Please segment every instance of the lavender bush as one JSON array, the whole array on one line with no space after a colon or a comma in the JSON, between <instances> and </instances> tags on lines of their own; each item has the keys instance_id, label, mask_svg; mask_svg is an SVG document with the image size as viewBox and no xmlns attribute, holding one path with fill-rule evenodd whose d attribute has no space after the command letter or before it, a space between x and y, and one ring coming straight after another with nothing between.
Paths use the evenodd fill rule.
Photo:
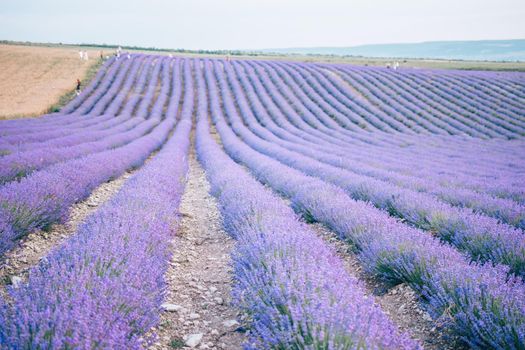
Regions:
<instances>
[{"instance_id":1,"label":"lavender bush","mask_svg":"<svg viewBox=\"0 0 525 350\"><path fill-rule=\"evenodd\" d=\"M210 68L206 66L213 119L226 150L234 159L243 163L262 181L290 198L295 208L308 218L324 223L340 235L342 239L352 242L360 253L360 258L367 270L392 283L407 282L420 294L434 317L440 317L473 348L498 348L520 349L525 341L525 316L524 312L525 288L522 280L508 276L508 270L501 266L469 264L463 255L451 247L440 244L438 240L423 232L405 225L366 203L354 201L339 188L312 177L307 176L253 150L236 137L224 120L219 101L219 93ZM227 105L227 94L222 102Z\"/></svg>"},{"instance_id":2,"label":"lavender bush","mask_svg":"<svg viewBox=\"0 0 525 350\"><path fill-rule=\"evenodd\" d=\"M43 170L34 173L18 182L12 182L0 188L0 205L2 220L9 224L10 230L0 231L0 253L4 252L12 245L13 231L15 240L37 228L46 228L51 224L65 219L70 205L86 197L99 184L118 176L127 169L137 167L142 164L149 154L158 148L164 143L175 123L174 114L163 120L149 133L121 147L81 157L53 165ZM164 107L159 105L160 111Z\"/></svg>"},{"instance_id":3,"label":"lavender bush","mask_svg":"<svg viewBox=\"0 0 525 350\"><path fill-rule=\"evenodd\" d=\"M280 200L250 177L244 170L229 159L211 138L208 128L206 93L200 76L197 136L197 150L212 185L212 193L218 197L226 228L238 241L234 256L236 303L251 316L252 322L250 342L246 347L256 349L287 348L332 348L343 349L364 348L411 349L420 347L405 335L401 335L370 298L365 297L359 283L353 278L347 275L342 264L315 234L297 219L293 212Z\"/></svg>"},{"instance_id":4,"label":"lavender bush","mask_svg":"<svg viewBox=\"0 0 525 350\"><path fill-rule=\"evenodd\" d=\"M108 60L87 88L61 111L32 120L0 121L0 255L13 248L20 237L65 219L72 204L86 197L96 186L142 164L154 150L163 149L126 182L121 191L89 217L72 236L31 269L27 282L6 288L6 299L0 297L0 348L143 348L152 340L150 329L157 324L169 252L168 242L177 221L177 211L185 180L194 106L197 100L196 149L218 201L226 229L237 241L234 253L234 303L245 313L250 336L245 348L412 349L421 347L396 328L354 277L348 275L339 257L299 218L320 222L350 244L366 272L393 285L406 282L418 295L422 304L445 329L459 335L466 345L475 349L525 349L525 239L525 198L523 153L525 149L525 75L521 73L393 69L342 65L263 61L176 59L151 55L132 55L130 60ZM210 136L209 114L220 137L223 149ZM272 190L288 199L283 202Z\"/></svg>"},{"instance_id":5,"label":"lavender bush","mask_svg":"<svg viewBox=\"0 0 525 350\"><path fill-rule=\"evenodd\" d=\"M148 342L147 334L157 323L166 283L164 277L169 259L169 240L175 230L179 204L185 184L193 105L193 90L188 64L186 64L186 92L180 120L172 136L154 158L127 181L121 190L82 224L75 235L53 251L37 266L31 270L28 281L21 286L8 288L10 303L0 298L0 347L19 349L26 348L53 349L59 348L142 349Z\"/></svg>"}]
</instances>

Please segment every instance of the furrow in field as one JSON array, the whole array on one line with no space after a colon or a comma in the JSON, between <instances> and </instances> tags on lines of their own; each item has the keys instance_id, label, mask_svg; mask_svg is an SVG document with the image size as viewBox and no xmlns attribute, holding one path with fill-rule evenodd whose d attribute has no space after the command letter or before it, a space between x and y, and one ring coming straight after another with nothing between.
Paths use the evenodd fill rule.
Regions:
<instances>
[{"instance_id":1,"label":"furrow in field","mask_svg":"<svg viewBox=\"0 0 525 350\"><path fill-rule=\"evenodd\" d=\"M166 275L167 288L164 298L164 310L158 327L154 330L158 336L157 342L152 345L150 349L165 349L185 342L192 335L202 335L200 342L209 348L228 349L241 349L245 336L239 332L238 309L232 306L231 291L233 277L231 255L236 242L222 230L222 220L215 198L209 194L210 187L203 170L192 152L188 161L189 167L186 186L180 205L180 218L176 236L171 241L173 253Z\"/></svg>"}]
</instances>

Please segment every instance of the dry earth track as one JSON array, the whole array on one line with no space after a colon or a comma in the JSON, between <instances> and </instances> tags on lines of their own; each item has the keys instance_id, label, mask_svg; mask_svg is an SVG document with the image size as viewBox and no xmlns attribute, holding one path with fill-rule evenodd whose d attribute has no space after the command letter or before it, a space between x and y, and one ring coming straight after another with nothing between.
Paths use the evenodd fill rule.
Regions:
<instances>
[{"instance_id":1,"label":"dry earth track","mask_svg":"<svg viewBox=\"0 0 525 350\"><path fill-rule=\"evenodd\" d=\"M189 158L188 182L180 205L181 221L172 242L173 255L166 277L168 285L165 297L164 311L161 316L161 322L155 331L158 336L157 342L152 345L150 349L167 349L188 346L203 349L240 349L246 335L237 331L240 325L237 321L239 315L237 309L232 306L230 293L233 279L230 255L236 242L222 229L222 220L215 198L209 194L210 186L193 150Z\"/></svg>"}]
</instances>

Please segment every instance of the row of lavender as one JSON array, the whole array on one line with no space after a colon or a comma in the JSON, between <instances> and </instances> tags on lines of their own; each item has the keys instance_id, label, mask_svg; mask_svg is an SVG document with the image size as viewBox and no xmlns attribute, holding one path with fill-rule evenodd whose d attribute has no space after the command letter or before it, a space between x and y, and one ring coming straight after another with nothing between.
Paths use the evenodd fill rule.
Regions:
<instances>
[{"instance_id":1,"label":"row of lavender","mask_svg":"<svg viewBox=\"0 0 525 350\"><path fill-rule=\"evenodd\" d=\"M388 211L391 215L398 216L414 226L433 232L444 240L469 253L474 260L485 261L489 260L510 266L513 273L525 276L525 242L521 231L491 218L478 215L467 209L460 209L449 206L429 196L397 187L385 182L344 170L346 168L352 170L352 166L340 163L340 159L312 149L313 145L309 147L300 145L300 140L295 142L283 141L257 123L238 83L232 76L231 68L226 64L225 69L230 79L243 120L252 130L261 140L256 138L246 142L261 152L279 160L308 174L333 183L344 189L355 199L367 201L381 209ZM507 212L514 215L510 217L519 228L524 226L525 211L516 204L514 212L508 210ZM225 79L220 76L221 90L224 94L229 89ZM258 110L257 115L264 116L265 110ZM325 151L331 152L328 146ZM229 120L234 124L237 120ZM501 212L507 207L501 207Z\"/></svg>"},{"instance_id":2,"label":"row of lavender","mask_svg":"<svg viewBox=\"0 0 525 350\"><path fill-rule=\"evenodd\" d=\"M418 177L424 177L432 180L429 185L433 188L426 191L438 192L443 198L447 198L456 191L449 189L441 190L435 186L445 184L449 187L458 187L456 186L448 186L451 179L455 179L459 174L453 171L451 176L440 175L436 176L435 172L439 170L440 174L450 170L450 160L460 158L457 162L464 165L461 170L465 173L464 166L466 161L478 172L483 173L479 167L477 169L473 158L463 159L457 153L447 154L443 155L443 164L448 158L448 167L439 167L439 153L443 145L439 144L433 148L420 150L406 146L402 148L400 147L374 147L370 143L347 145L342 149L339 149L340 144L335 144L332 139L327 135L323 135L319 130L305 127L297 126L289 122L288 119L293 122L297 120L297 116L291 108L283 102L279 103L279 93L283 91L282 85L272 85L272 82L265 78L264 71L259 70L255 73L250 70L249 78L254 85L255 90L259 93L262 104L269 113L269 117L263 121L264 125L268 127L269 123L274 123L286 129L293 134L299 139L310 141L309 145L313 147L317 146L319 137L329 149L328 152L336 154L339 158L339 163L355 161L372 163L369 165L365 165L365 168L377 167L378 159L382 160L382 165L386 164L391 168L382 170L388 170L391 177L394 170L402 174L393 174L394 177L408 179L421 192L421 187L420 183L414 184ZM517 157L513 157L507 153L517 150L516 148L507 147L506 151L507 155L503 158L501 152L490 156L487 162L494 169L494 163L502 165L500 166L505 168L506 162L512 162L511 166L505 171L501 171L501 176L505 182L497 181L491 176L490 190L488 189L489 194L518 200L522 195L522 190L514 185L520 182L520 178L515 176L515 181L511 181L511 175L519 170L513 169L518 165L524 163ZM475 197L486 198L480 189L476 188L476 179L472 179L474 175L469 174L470 176L463 175L463 180L460 187L470 187L458 198L452 198L451 201L455 201L464 206L470 206L475 207L479 201ZM414 158L418 161L419 172L415 174L413 178L407 177L413 169ZM486 212L494 212L490 204L486 206ZM479 147L473 147L469 145L473 148L472 153L479 153ZM425 155L427 156L432 153L432 159L428 159L425 163ZM461 143L462 149L466 148L470 143ZM429 164L426 173L422 164ZM401 167L401 163L405 157L406 166ZM297 99L292 103L295 105L300 105ZM265 96L265 88L267 94L271 95L271 99ZM293 98L290 94L286 94L289 100ZM347 138L351 140L356 138L351 135ZM392 165L387 164L390 156ZM508 203L508 206L514 206L514 203ZM375 157L369 156L372 151ZM409 152L406 151L405 148L409 148ZM447 193L439 193L444 190ZM487 145L482 149L485 151ZM506 212L501 215L508 215ZM450 143L455 140L449 140ZM320 112L318 115L323 116ZM305 102L304 98L301 102ZM397 148L398 152L394 152ZM479 210L483 210L482 206ZM487 185L486 180L484 185Z\"/></svg>"},{"instance_id":3,"label":"row of lavender","mask_svg":"<svg viewBox=\"0 0 525 350\"><path fill-rule=\"evenodd\" d=\"M212 186L212 193L218 198L226 229L238 242L234 253L235 295L235 304L251 316L252 321L250 341L245 348L256 349L322 348L331 349L370 348L399 349L415 349L420 347L406 335L400 334L371 298L365 296L357 280L346 273L341 261L307 226L300 222L291 209L280 199L267 190L225 154L211 137L208 122L208 106L206 89L199 62L196 66L199 102L197 114L196 149ZM216 121L220 109L215 86L209 86L208 91L211 96L211 114ZM208 80L210 71L206 70Z\"/></svg>"},{"instance_id":4,"label":"row of lavender","mask_svg":"<svg viewBox=\"0 0 525 350\"><path fill-rule=\"evenodd\" d=\"M508 269L501 266L481 265L474 263L451 247L443 244L426 232L410 227L368 204L351 199L342 189L327 183L321 179L304 174L260 153L271 152L273 158L286 152L273 143L262 143L256 136L247 131L237 111L240 106L241 96L235 95L236 105L223 76L224 72L215 63L215 68L205 64L212 102L212 115L226 151L236 160L244 164L262 181L291 199L294 207L307 217L325 224L339 234L341 238L354 244L363 265L369 272L392 283L407 282L419 293L434 317L442 319L473 348L503 348L520 349L525 341L525 316L524 312L525 288L522 280L509 275ZM229 127L222 115L219 94L222 94L222 104L234 133ZM295 165L305 159L296 158Z\"/></svg>"},{"instance_id":5,"label":"row of lavender","mask_svg":"<svg viewBox=\"0 0 525 350\"><path fill-rule=\"evenodd\" d=\"M276 78L274 73L273 78L278 90L270 89L274 98L277 90L286 97L285 102L275 99L279 107L286 111L286 116L299 128L321 137L332 144L343 146L353 145L352 154L357 146L361 146L362 152L366 152L371 145L384 145L381 151L385 153L382 157L392 158L394 162L398 162L408 154L413 157L416 152L419 160L430 164L434 167L439 166L440 173L454 171L454 175L464 179L461 173L461 165L466 161L473 165L470 174L471 178L476 175L476 171L482 176L498 177L497 183L483 183L481 178L476 182L470 181L469 185L476 187L480 186L490 186L489 190L499 195L512 197L514 193L508 193L512 180L508 178L509 172L494 172L494 162L501 164L503 168L510 168L504 161L513 162L512 166L519 165L518 151L525 149L523 143L504 143L501 147L492 142L488 148L487 143L481 144L475 140L471 140L428 137L422 142L421 138L417 139L403 133L400 137L389 136L387 140L379 133L354 133L345 138L340 133L335 126L329 124L330 118L338 116L337 121L344 120L345 115L352 115L350 110L337 114L325 100L329 98L330 94L323 90L313 91L306 97L301 90L308 91L310 86L303 81L297 80L300 87L295 86L295 81L288 76L282 76L287 85L284 85ZM297 96L290 95L286 90L287 86L293 87ZM257 76L265 79L265 71L257 70ZM307 125L296 115L294 116L294 109L296 114L301 115L311 125ZM479 156L479 147L482 147L487 156ZM316 114L308 116L308 109L312 109ZM330 127L329 131L322 129L323 123ZM283 73L274 67L267 71L271 74L274 70ZM286 100L291 101L292 109L285 104ZM315 117L320 118L321 123L315 124ZM434 143L434 147L422 146L428 143ZM464 154L466 148L470 149L466 159ZM394 143L402 147L388 147ZM373 114L369 113L369 119L373 118ZM508 152L516 152L515 157ZM405 173L411 169L404 168ZM441 181L447 180L440 176ZM313 72L309 77L315 77ZM338 92L331 89L331 93ZM481 162L482 157L482 164L475 166ZM313 133L312 128L316 129Z\"/></svg>"},{"instance_id":6,"label":"row of lavender","mask_svg":"<svg viewBox=\"0 0 525 350\"><path fill-rule=\"evenodd\" d=\"M453 140L456 140L454 139L447 138L446 140L452 140L448 142L452 142L454 144L458 142ZM476 142L471 143L474 144L478 144L482 145L482 143ZM489 149L485 150L490 153L492 151ZM447 160L450 162L450 159ZM464 144L464 142L461 143ZM523 145L523 143L520 144ZM439 155L440 154L436 155L439 156Z\"/></svg>"},{"instance_id":7,"label":"row of lavender","mask_svg":"<svg viewBox=\"0 0 525 350\"><path fill-rule=\"evenodd\" d=\"M337 116L336 112L339 110L344 113L339 115L338 120L342 120L346 116L351 116L353 111L351 108L344 108L344 106L336 110L332 109L332 110L329 109L332 105L337 107L342 105L334 96L339 97L341 101L348 103L351 102L351 97L348 90L343 87L339 84L335 84L330 85L326 78L323 85L319 84L319 81L323 81L323 76L307 66L296 69L294 79L292 79L283 74L289 73L294 73L293 68L281 69L275 64L270 63L269 66L278 73L282 74L281 76L287 84L294 84L296 81L306 92L308 88L309 83L315 88L308 96L321 106L326 109L326 113L329 113L328 117L332 115ZM447 149L455 146L459 146L463 147L465 144L478 145L485 144L471 139L465 142L463 138L455 138L453 144L449 145L451 138L440 138L445 141L439 145ZM367 143L374 142L377 144L381 135L374 133L366 139L364 139L368 133L362 133L365 135L360 135L359 139L367 141ZM400 136L401 140L410 141L420 141L420 138L414 140L414 136L403 134L397 134ZM374 111L370 109L364 111L364 115L370 119L374 117ZM323 118L322 121L326 123L328 118L324 117L322 111L320 114L318 109L315 114ZM310 108L311 103L305 102L304 97L301 102ZM420 143L416 146L426 149L425 145ZM492 149L488 148L485 152L494 153ZM326 101L323 105L323 99L329 102L328 107L326 107ZM501 148L493 144L495 150ZM382 140L384 145L388 145L392 142L386 143ZM288 65L282 64L280 65L284 68ZM395 134L389 138L396 138ZM257 73L262 73L259 69ZM430 138L432 141L436 137ZM343 140L347 142L352 142L348 140ZM461 156L461 154L453 154L456 155ZM399 150L393 149L394 152ZM297 93L297 89L293 92ZM520 143L523 147L523 142ZM260 64L259 65L264 66L264 64ZM299 74L301 71L303 75ZM315 97L316 94L320 96ZM269 72L271 75L271 70Z\"/></svg>"},{"instance_id":8,"label":"row of lavender","mask_svg":"<svg viewBox=\"0 0 525 350\"><path fill-rule=\"evenodd\" d=\"M67 140L63 147L59 143L48 148L44 148L44 152L30 151L24 164L24 158L16 158L6 165L7 169L23 170L19 180L5 183L0 189L0 250L2 254L13 246L17 239L38 228L45 228L53 223L65 220L70 205L88 196L91 191L101 183L118 176L128 169L139 166L147 158L149 154L163 143L174 126L181 92L179 66L180 60L176 60L171 76L168 61L153 67L151 78L143 98L139 98L142 94L128 98L123 110L140 102L135 114L131 117L134 107L120 116L112 119L120 119L124 130L119 127L113 129L109 134L97 141L80 143L69 145ZM144 69L137 84L137 92L145 89L147 76L149 69ZM161 88L154 97L160 72ZM123 120L138 120L131 128ZM122 99L117 97L114 101L121 103ZM14 172L6 173L12 177ZM71 137L80 136L73 133ZM98 134L94 130L91 135ZM11 160L8 155L6 159Z\"/></svg>"},{"instance_id":9,"label":"row of lavender","mask_svg":"<svg viewBox=\"0 0 525 350\"><path fill-rule=\"evenodd\" d=\"M516 152L516 154L520 154L516 151L520 149L523 150L523 144L520 148L516 148L506 147L507 149L502 151L503 153L507 152L503 158L501 152L498 159L498 156L492 157L487 160L487 164L488 162L492 168L494 168L494 164L492 163L497 163L504 164L505 160L509 161L513 159L514 159L513 164L514 165L516 165L516 156L512 157L512 155L508 153L511 152ZM436 169L436 162L434 158L439 157L439 152L434 152L432 157L431 160L435 171ZM454 158L449 158L449 163L453 161L455 157L459 158L457 162L458 164L462 164L461 154L457 155L458 154L453 154ZM399 150L399 148L394 148L393 151L391 147L390 149L386 148L388 149L381 149L381 152L388 154ZM492 192L497 192L499 187L502 187L499 185L505 185L500 183L499 183L497 184L492 186ZM483 153L491 152L491 148L487 147L487 145L485 145L486 146L481 149L483 149ZM400 155L399 153L401 152L396 152L395 155L395 162L399 162ZM448 138L448 143L453 143L451 144L457 143L457 140L452 139ZM476 151L475 149L471 152L474 154L478 154L479 156L480 150L479 146ZM425 158L420 156L417 158L421 162L425 162ZM410 147L410 153L414 152L414 147ZM350 152L350 155L355 152L355 148ZM464 141L461 145L463 148L465 145ZM366 147L363 151L366 149L367 152L369 148L370 147ZM414 164L412 163L411 165L413 169L414 168ZM469 159L465 161L472 161L472 159ZM512 189L508 188L511 192L512 194ZM494 147L493 143L490 147ZM403 171L407 171L406 167ZM521 164L518 161L517 165ZM489 185L486 182L485 186ZM508 176L508 173L504 174ZM419 167L419 163L418 161L418 165ZM457 173L454 175L458 175ZM506 187L510 187L512 186L508 186ZM442 167L441 169L438 170L442 170ZM465 171L464 167L463 170ZM404 152L407 153L409 152ZM464 160L463 163L464 165ZM441 179L444 180L446 179ZM520 196L515 196L518 197Z\"/></svg>"},{"instance_id":10,"label":"row of lavender","mask_svg":"<svg viewBox=\"0 0 525 350\"><path fill-rule=\"evenodd\" d=\"M373 105L362 99L357 99L352 95L352 91L349 85L345 85L334 79L329 80L318 71L314 69L309 65L299 66L281 63L268 63L285 80L287 84L300 84L301 88L313 99L316 99L315 94L319 95L331 104L328 105L318 98L315 102L324 108L339 121L344 120L344 117L351 118L362 115L368 120L373 120L376 116L376 112L374 112ZM387 122L394 122L396 118L392 118L378 113L377 114L385 117L380 119ZM408 138L409 140L414 137L405 133L401 135L403 139ZM377 133L374 133L374 138L378 138ZM379 101L379 105L386 103ZM305 104L310 108L311 104ZM326 122L326 118L323 118L323 122ZM261 66L267 65L258 63ZM345 125L346 128L352 125Z\"/></svg>"},{"instance_id":11,"label":"row of lavender","mask_svg":"<svg viewBox=\"0 0 525 350\"><path fill-rule=\"evenodd\" d=\"M458 206L470 207L479 212L483 213L519 227L523 227L524 211L522 206L508 199L492 198L489 194L481 193L467 189L451 188L447 186L443 187L429 169L425 175L425 181L420 180L418 176L408 176L404 167L401 173L385 168L384 153L388 153L392 146L387 149L371 146L347 146L342 150L325 138L321 138L314 132L308 133L307 128L299 129L286 121L293 118L293 113L284 107L280 109L271 102L278 101L279 96L276 87L267 80L258 81L264 76L264 72L258 71L257 73L245 66L249 74L245 74L238 65L233 65L244 88L258 120L262 124L273 133L283 139L299 143L311 149L317 149L321 152L327 153L322 155L323 160L333 165L340 166L363 175L368 175L382 180L386 180L410 189L420 192L428 192L437 196L442 200ZM412 156L420 161L418 166L422 167L420 153ZM396 154L397 165L398 167L402 154ZM413 166L414 160L407 160L407 166ZM436 170L436 161L430 164L431 169ZM246 81L248 78L254 87ZM382 159L382 163L378 163L378 159Z\"/></svg>"},{"instance_id":12,"label":"row of lavender","mask_svg":"<svg viewBox=\"0 0 525 350\"><path fill-rule=\"evenodd\" d=\"M355 95L355 90L350 85L341 83L340 78L334 78L332 74L320 69L315 69L310 65L294 65L283 63L269 63L274 70L280 70L279 74L292 88L296 84L300 85L300 94L315 98L315 94L319 94L322 99L315 101L320 105L318 107L309 102L304 104L318 115L320 106L327 113L346 128L353 130L369 130L379 130L396 131L396 125L400 123L396 118L387 115L381 108L392 108L385 101L377 100L373 103L367 100L363 96ZM402 130L406 133L411 131L411 128L406 128L397 127L397 129ZM259 66L267 65L253 62L249 64ZM322 121L328 125L329 119L323 117ZM424 112L420 108L418 112ZM371 122L372 126L366 124ZM377 110L377 106L382 107ZM377 139L377 132L375 136Z\"/></svg>"},{"instance_id":13,"label":"row of lavender","mask_svg":"<svg viewBox=\"0 0 525 350\"><path fill-rule=\"evenodd\" d=\"M493 87L499 83L508 87L514 84L501 80L497 73L485 78L471 79L462 75L456 76L452 74L446 75L434 72L406 70L392 71L381 69L340 66L328 68L353 87L363 96L384 111L395 117L405 125L420 132L443 133L443 131L451 134L466 133L474 136L489 137L504 137L513 138L524 135L525 122L523 113L524 103L523 95L518 91L512 90L501 93Z\"/></svg>"},{"instance_id":14,"label":"row of lavender","mask_svg":"<svg viewBox=\"0 0 525 350\"><path fill-rule=\"evenodd\" d=\"M440 80L440 75L412 74L400 73L395 75L373 69L362 71L358 69L346 69L344 68L335 69L346 82L357 88L359 92L372 101L382 101L381 106L390 105L395 112L408 116L423 132L459 134L464 133L480 137L499 137L504 136L512 138L523 134L523 121L515 120L516 112L511 104L501 107L497 105L486 106L478 99L455 94L453 89L459 86L462 93L469 94L468 88L462 87L459 79L453 80L452 87ZM437 81L431 81L435 76Z\"/></svg>"},{"instance_id":15,"label":"row of lavender","mask_svg":"<svg viewBox=\"0 0 525 350\"><path fill-rule=\"evenodd\" d=\"M0 300L0 347L53 349L58 348L112 348L141 349L150 342L149 330L158 323L158 315L165 287L164 274L167 268L170 252L169 241L175 230L179 203L184 189L193 113L193 91L190 66L187 60L184 65L185 92L180 119L173 134L157 155L126 182L121 190L82 224L74 236L53 251L31 271L27 283L8 288L8 300ZM136 154L151 149L143 142L135 149L127 149ZM117 161L123 154L107 154L108 160ZM176 114L178 108L172 107L169 111ZM180 86L180 75L176 75L179 82L174 86ZM174 114L165 120L175 120ZM169 130L166 124L162 129Z\"/></svg>"}]
</instances>

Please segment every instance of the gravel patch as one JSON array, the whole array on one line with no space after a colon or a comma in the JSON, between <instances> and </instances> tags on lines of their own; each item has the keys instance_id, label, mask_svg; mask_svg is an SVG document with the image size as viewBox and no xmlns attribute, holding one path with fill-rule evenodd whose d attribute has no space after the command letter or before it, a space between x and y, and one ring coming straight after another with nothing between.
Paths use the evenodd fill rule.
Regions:
<instances>
[{"instance_id":1,"label":"gravel patch","mask_svg":"<svg viewBox=\"0 0 525 350\"><path fill-rule=\"evenodd\" d=\"M236 242L224 232L220 213L215 198L209 194L209 184L202 168L192 152L189 158L189 170L185 193L181 200L180 210L181 218L177 234L172 241L173 253L166 276L167 288L159 326L151 331L157 333L157 341L149 348L158 349L194 348L201 349L240 349L246 337L239 322L240 316L239 311L231 305L230 292L233 279L230 254Z\"/></svg>"},{"instance_id":2,"label":"gravel patch","mask_svg":"<svg viewBox=\"0 0 525 350\"><path fill-rule=\"evenodd\" d=\"M420 342L424 349L434 350L465 349L460 340L444 331L436 321L431 318L427 311L423 309L416 294L407 284L403 283L392 287L380 281L364 271L359 262L355 254L352 254L350 245L342 241L331 231L321 224L317 223L308 225L331 246L335 249L340 258L344 261L344 265L349 273L359 278L365 290L369 295L373 295L376 302L402 332L406 332L414 339Z\"/></svg>"}]
</instances>

